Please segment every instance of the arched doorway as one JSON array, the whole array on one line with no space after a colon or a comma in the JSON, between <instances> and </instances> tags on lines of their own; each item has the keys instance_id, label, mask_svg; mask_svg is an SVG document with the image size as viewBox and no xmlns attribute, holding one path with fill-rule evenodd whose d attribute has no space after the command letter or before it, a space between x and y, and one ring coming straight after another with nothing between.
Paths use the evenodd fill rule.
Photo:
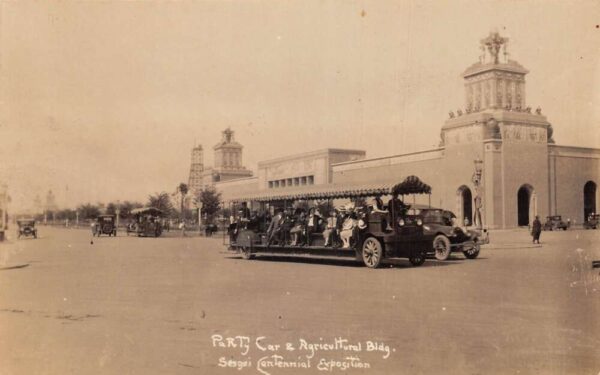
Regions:
<instances>
[{"instance_id":1,"label":"arched doorway","mask_svg":"<svg viewBox=\"0 0 600 375\"><path fill-rule=\"evenodd\" d=\"M592 181L588 181L584 186L584 221L586 221L591 213L596 213L596 195L597 187L596 183Z\"/></svg>"},{"instance_id":2,"label":"arched doorway","mask_svg":"<svg viewBox=\"0 0 600 375\"><path fill-rule=\"evenodd\" d=\"M517 196L517 200L518 226L527 226L531 223L533 218L536 215L535 198L534 188L527 184L521 186L518 190Z\"/></svg>"},{"instance_id":3,"label":"arched doorway","mask_svg":"<svg viewBox=\"0 0 600 375\"><path fill-rule=\"evenodd\" d=\"M468 219L469 226L473 224L473 200L471 190L467 186L463 185L457 191L457 212L459 216L458 219L460 220L461 224L465 222L465 219Z\"/></svg>"}]
</instances>

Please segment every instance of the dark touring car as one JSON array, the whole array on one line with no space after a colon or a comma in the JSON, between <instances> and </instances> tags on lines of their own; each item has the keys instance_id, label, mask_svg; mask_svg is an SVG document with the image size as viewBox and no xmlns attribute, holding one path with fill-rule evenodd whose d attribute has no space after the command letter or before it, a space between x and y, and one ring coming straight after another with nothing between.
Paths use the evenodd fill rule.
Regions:
<instances>
[{"instance_id":1,"label":"dark touring car","mask_svg":"<svg viewBox=\"0 0 600 375\"><path fill-rule=\"evenodd\" d=\"M19 219L18 221L17 219L18 231L18 238L25 237L30 237L37 238L37 230L35 227L35 220L31 219Z\"/></svg>"}]
</instances>

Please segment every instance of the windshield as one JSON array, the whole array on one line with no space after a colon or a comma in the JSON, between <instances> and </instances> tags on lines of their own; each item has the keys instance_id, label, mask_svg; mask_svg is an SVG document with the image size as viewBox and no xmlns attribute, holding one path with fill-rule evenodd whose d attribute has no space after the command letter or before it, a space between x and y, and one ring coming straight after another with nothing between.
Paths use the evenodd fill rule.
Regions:
<instances>
[{"instance_id":1,"label":"windshield","mask_svg":"<svg viewBox=\"0 0 600 375\"><path fill-rule=\"evenodd\" d=\"M421 214L423 219L422 219L424 223L441 224L439 225L451 226L452 224L451 220L455 215L448 211L438 210L422 210Z\"/></svg>"}]
</instances>

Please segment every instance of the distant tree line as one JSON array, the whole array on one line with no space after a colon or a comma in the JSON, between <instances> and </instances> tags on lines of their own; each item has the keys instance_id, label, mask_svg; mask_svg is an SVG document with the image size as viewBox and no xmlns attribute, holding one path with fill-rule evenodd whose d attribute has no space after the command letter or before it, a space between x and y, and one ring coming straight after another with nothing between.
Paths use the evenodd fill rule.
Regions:
<instances>
[{"instance_id":1,"label":"distant tree line","mask_svg":"<svg viewBox=\"0 0 600 375\"><path fill-rule=\"evenodd\" d=\"M52 211L48 211L45 213L48 220L64 221L68 219L70 221L76 221L78 212L80 221L92 220L103 214L110 214L115 215L119 210L119 218L124 219L131 217L131 211L137 208L145 207L154 207L163 211L167 218L196 219L197 217L192 217L195 211L185 206L184 201L190 190L186 184L182 183L177 187L177 191L180 195L179 209L175 208L171 200L171 195L165 191L159 192L149 195L145 204L135 201L111 202L106 204L102 203L88 203L79 205L76 209L63 209ZM193 196L192 200L195 206L201 205L202 216L209 220L213 220L215 215L221 210L221 194L211 187L204 190ZM44 214L37 215L37 220L43 220Z\"/></svg>"}]
</instances>

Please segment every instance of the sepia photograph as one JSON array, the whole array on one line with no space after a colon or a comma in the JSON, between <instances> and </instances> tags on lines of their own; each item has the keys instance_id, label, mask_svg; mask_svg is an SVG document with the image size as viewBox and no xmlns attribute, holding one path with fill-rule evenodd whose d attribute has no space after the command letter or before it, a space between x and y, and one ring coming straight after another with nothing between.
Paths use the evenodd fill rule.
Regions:
<instances>
[{"instance_id":1,"label":"sepia photograph","mask_svg":"<svg viewBox=\"0 0 600 375\"><path fill-rule=\"evenodd\" d=\"M291 375L328 374L539 374L600 375L600 81L600 3L595 0L302 0L63 0L0 0L0 375L63 374Z\"/></svg>"}]
</instances>

